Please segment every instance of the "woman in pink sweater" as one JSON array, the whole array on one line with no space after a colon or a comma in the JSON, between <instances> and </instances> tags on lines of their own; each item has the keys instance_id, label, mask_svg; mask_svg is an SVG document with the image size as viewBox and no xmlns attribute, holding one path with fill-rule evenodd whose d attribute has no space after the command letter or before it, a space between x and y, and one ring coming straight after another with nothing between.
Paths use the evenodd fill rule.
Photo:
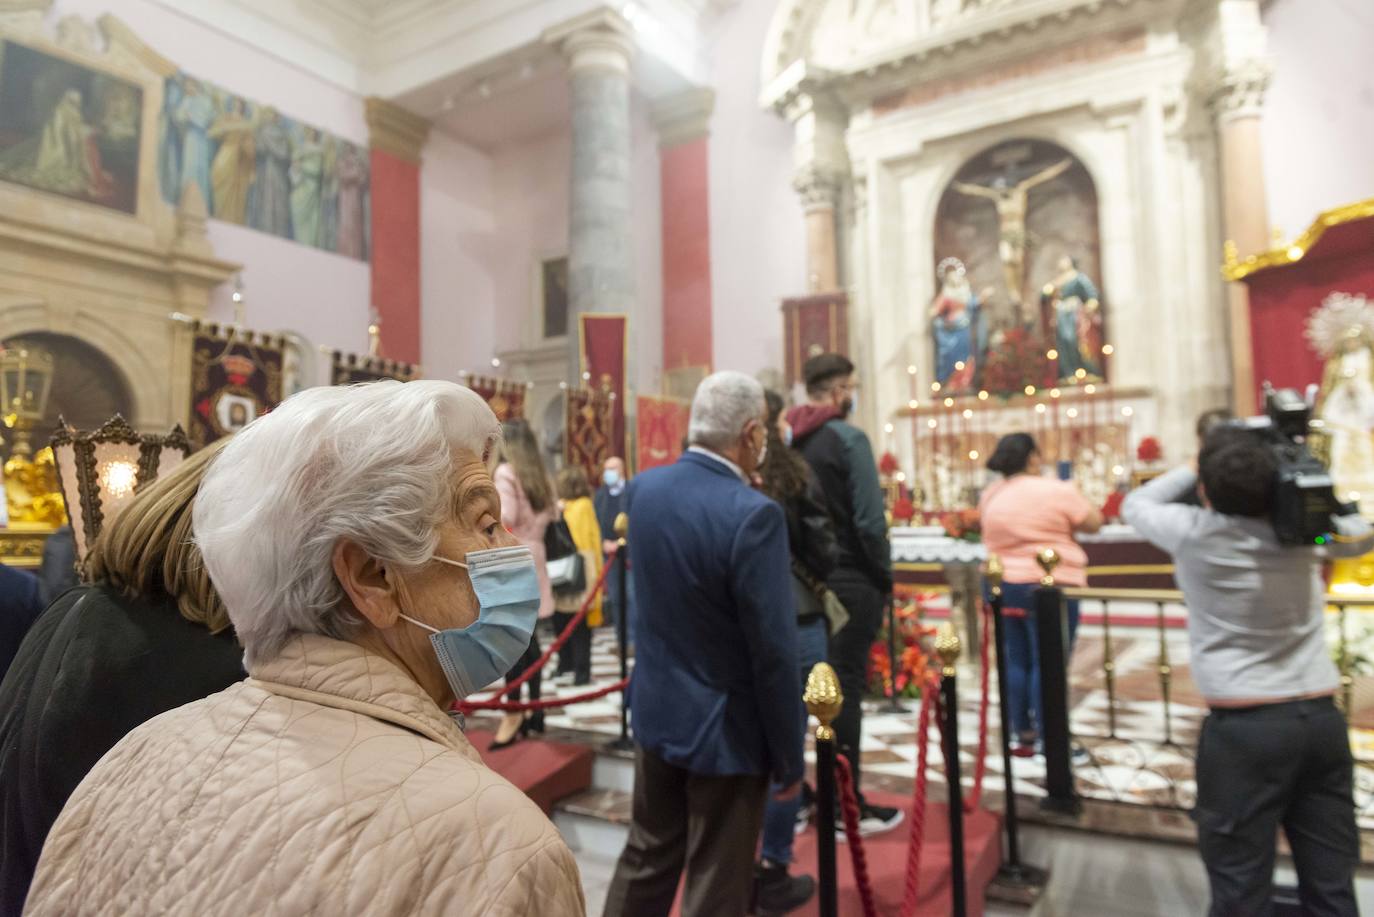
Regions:
<instances>
[{"instance_id":1,"label":"woman in pink sweater","mask_svg":"<svg viewBox=\"0 0 1374 917\"><path fill-rule=\"evenodd\" d=\"M515 418L503 424L498 466L493 476L501 501L501 523L533 553L540 586L541 598L538 616L541 621L554 613L554 603L546 567L545 531L556 515L556 500L535 434L527 421ZM492 749L508 746L531 731L542 732L544 727L542 710L526 715L513 711L505 715L492 742ZM525 653L506 676L508 683L514 680L538 660L541 654L536 630ZM531 701L540 699L541 675L537 672L527 683ZM520 700L521 688L517 688L508 695L512 703Z\"/></svg>"}]
</instances>

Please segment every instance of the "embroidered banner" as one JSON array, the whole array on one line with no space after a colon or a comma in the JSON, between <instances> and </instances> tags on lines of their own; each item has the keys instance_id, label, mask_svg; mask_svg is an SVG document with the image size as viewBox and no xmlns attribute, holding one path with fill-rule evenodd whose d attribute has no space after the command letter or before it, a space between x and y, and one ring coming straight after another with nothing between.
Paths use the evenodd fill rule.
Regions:
<instances>
[{"instance_id":1,"label":"embroidered banner","mask_svg":"<svg viewBox=\"0 0 1374 917\"><path fill-rule=\"evenodd\" d=\"M512 419L523 418L526 398L529 386L525 383L514 382L466 373L461 376L463 383L483 397L501 422Z\"/></svg>"},{"instance_id":2,"label":"embroidered banner","mask_svg":"<svg viewBox=\"0 0 1374 917\"><path fill-rule=\"evenodd\" d=\"M792 386L801 381L802 366L811 357L824 352L848 353L847 313L848 299L845 293L837 292L785 299L782 303L784 320L785 368L787 386Z\"/></svg>"},{"instance_id":3,"label":"embroidered banner","mask_svg":"<svg viewBox=\"0 0 1374 917\"><path fill-rule=\"evenodd\" d=\"M565 390L565 420L564 457L567 464L583 468L587 473L589 480L599 480L605 460L618 452L612 451L613 422L612 400L608 393L584 388Z\"/></svg>"},{"instance_id":4,"label":"embroidered banner","mask_svg":"<svg viewBox=\"0 0 1374 917\"><path fill-rule=\"evenodd\" d=\"M412 364L373 357L334 351L331 375L331 385L342 385L371 382L386 379L394 379L405 383L419 377L419 367Z\"/></svg>"},{"instance_id":5,"label":"embroidered banner","mask_svg":"<svg viewBox=\"0 0 1374 917\"><path fill-rule=\"evenodd\" d=\"M190 441L197 449L240 430L255 418L272 410L282 400L284 343L280 337L196 322L193 342Z\"/></svg>"},{"instance_id":6,"label":"embroidered banner","mask_svg":"<svg viewBox=\"0 0 1374 917\"><path fill-rule=\"evenodd\" d=\"M627 364L627 320L624 315L587 313L580 316L581 369L585 385L593 390L608 392L614 396L611 400L612 424L609 445L611 455L628 458L629 447L626 420L627 388L626 374Z\"/></svg>"},{"instance_id":7,"label":"embroidered banner","mask_svg":"<svg viewBox=\"0 0 1374 917\"><path fill-rule=\"evenodd\" d=\"M636 400L636 422L637 438L636 471L641 472L647 469L673 463L680 456L687 433L690 414L690 404L680 399L665 397L639 396Z\"/></svg>"}]
</instances>

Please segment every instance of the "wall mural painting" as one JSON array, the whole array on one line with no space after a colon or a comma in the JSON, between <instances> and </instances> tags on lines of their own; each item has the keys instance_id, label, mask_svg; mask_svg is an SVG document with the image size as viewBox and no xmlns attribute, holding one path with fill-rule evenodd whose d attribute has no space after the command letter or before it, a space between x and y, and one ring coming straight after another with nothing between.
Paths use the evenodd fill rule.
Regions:
<instances>
[{"instance_id":1,"label":"wall mural painting","mask_svg":"<svg viewBox=\"0 0 1374 917\"><path fill-rule=\"evenodd\" d=\"M137 84L10 40L0 40L0 179L133 214L136 210L138 197L138 167L142 116L143 92Z\"/></svg>"},{"instance_id":2,"label":"wall mural painting","mask_svg":"<svg viewBox=\"0 0 1374 917\"><path fill-rule=\"evenodd\" d=\"M969 159L946 187L937 209L935 266L938 291L929 311L936 354L936 380L954 393L984 388L1000 392L1019 390L1024 384L1045 385L1060 380L1103 380L1107 370L1102 355L1104 313L1099 285L1098 196L1088 171L1072 154L1051 142L1014 139ZM1013 354L1028 365L1005 365Z\"/></svg>"},{"instance_id":3,"label":"wall mural painting","mask_svg":"<svg viewBox=\"0 0 1374 917\"><path fill-rule=\"evenodd\" d=\"M161 115L158 159L159 185L164 199L175 206L188 182L198 186L211 216L360 260L368 259L370 214L370 163L367 149L281 115L274 107L252 102L181 72L167 78Z\"/></svg>"}]
</instances>

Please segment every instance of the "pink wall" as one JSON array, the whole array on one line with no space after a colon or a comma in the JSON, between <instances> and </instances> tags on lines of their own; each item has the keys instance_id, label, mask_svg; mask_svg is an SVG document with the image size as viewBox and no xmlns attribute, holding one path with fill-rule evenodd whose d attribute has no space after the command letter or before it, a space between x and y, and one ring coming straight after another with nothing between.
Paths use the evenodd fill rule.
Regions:
<instances>
[{"instance_id":1,"label":"pink wall","mask_svg":"<svg viewBox=\"0 0 1374 917\"><path fill-rule=\"evenodd\" d=\"M117 16L152 48L193 74L254 100L273 104L284 113L366 146L369 137L359 97L243 42L150 0L56 0L49 18L53 23L66 15L77 15L92 22L108 12ZM209 239L219 258L245 265L243 275L247 324L259 329L296 331L316 345L355 351L366 350L371 274L367 263L305 246L232 224L210 220ZM222 322L233 319L230 284L217 289L211 303L211 318Z\"/></svg>"},{"instance_id":2,"label":"pink wall","mask_svg":"<svg viewBox=\"0 0 1374 917\"><path fill-rule=\"evenodd\" d=\"M709 141L714 368L752 372L782 366L782 322L779 306L782 297L805 293L805 240L801 204L792 187L792 127L783 119L759 108L759 67L763 42L775 2L743 2L724 16L714 50L713 87L717 94Z\"/></svg>"},{"instance_id":3,"label":"pink wall","mask_svg":"<svg viewBox=\"0 0 1374 917\"><path fill-rule=\"evenodd\" d=\"M1314 4L1309 0L1274 0L1266 15L1274 72L1263 115L1264 154L1271 224L1281 228L1289 239L1304 231L1320 211L1374 196L1374 71L1368 65L1368 50L1374 43L1374 9L1364 0Z\"/></svg>"}]
</instances>

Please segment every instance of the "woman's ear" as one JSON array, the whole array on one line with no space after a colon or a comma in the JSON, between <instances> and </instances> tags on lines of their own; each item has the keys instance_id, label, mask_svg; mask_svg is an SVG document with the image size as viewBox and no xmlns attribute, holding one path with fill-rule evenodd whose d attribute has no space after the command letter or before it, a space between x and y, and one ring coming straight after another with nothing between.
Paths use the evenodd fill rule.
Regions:
<instances>
[{"instance_id":1,"label":"woman's ear","mask_svg":"<svg viewBox=\"0 0 1374 917\"><path fill-rule=\"evenodd\" d=\"M398 587L382 562L369 555L362 547L347 539L342 539L335 544L331 560L336 577L353 606L363 617L380 630L394 626L401 611L398 595Z\"/></svg>"}]
</instances>

